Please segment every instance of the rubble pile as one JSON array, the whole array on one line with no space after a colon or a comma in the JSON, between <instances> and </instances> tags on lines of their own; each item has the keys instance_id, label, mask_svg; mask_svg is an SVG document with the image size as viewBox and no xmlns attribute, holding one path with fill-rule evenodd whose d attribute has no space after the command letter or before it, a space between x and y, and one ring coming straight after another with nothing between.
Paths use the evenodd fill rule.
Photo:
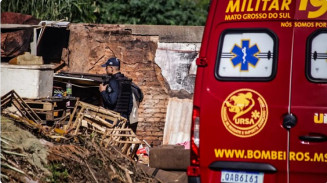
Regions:
<instances>
[{"instance_id":1,"label":"rubble pile","mask_svg":"<svg viewBox=\"0 0 327 183\"><path fill-rule=\"evenodd\" d=\"M137 165L136 158L136 151L140 143L131 130L125 127L126 120L116 114L101 108L81 102L77 102L74 112L70 116L68 124L61 121L56 121L53 126L42 125L40 121L31 119L27 113L32 113L33 110L23 110L24 100L13 100L20 97L13 94L6 96L12 99L10 102L3 97L1 99L1 149L1 181L4 182L130 182L160 182L147 174ZM102 124L104 119L106 120L110 119L116 124L112 126ZM98 115L93 118L95 110Z\"/></svg>"}]
</instances>

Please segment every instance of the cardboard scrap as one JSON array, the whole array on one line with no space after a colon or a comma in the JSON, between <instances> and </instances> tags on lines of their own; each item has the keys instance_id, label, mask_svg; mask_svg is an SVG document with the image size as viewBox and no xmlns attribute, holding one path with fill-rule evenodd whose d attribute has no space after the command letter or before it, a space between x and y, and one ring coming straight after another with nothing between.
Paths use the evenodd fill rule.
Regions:
<instances>
[{"instance_id":1,"label":"cardboard scrap","mask_svg":"<svg viewBox=\"0 0 327 183\"><path fill-rule=\"evenodd\" d=\"M14 58L9 61L9 64L16 65L41 65L43 64L43 60L42 56L38 56L32 55L30 54L32 53L26 52L22 55L20 55Z\"/></svg>"}]
</instances>

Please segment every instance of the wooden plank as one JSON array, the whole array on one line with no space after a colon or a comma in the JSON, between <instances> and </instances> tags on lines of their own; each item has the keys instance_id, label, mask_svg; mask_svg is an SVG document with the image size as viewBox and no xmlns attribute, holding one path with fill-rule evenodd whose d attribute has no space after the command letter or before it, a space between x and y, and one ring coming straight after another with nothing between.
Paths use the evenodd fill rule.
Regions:
<instances>
[{"instance_id":1,"label":"wooden plank","mask_svg":"<svg viewBox=\"0 0 327 183\"><path fill-rule=\"evenodd\" d=\"M89 119L86 118L86 119L91 126L104 133L106 129L107 128L105 128L98 124L94 122Z\"/></svg>"},{"instance_id":2,"label":"wooden plank","mask_svg":"<svg viewBox=\"0 0 327 183\"><path fill-rule=\"evenodd\" d=\"M13 89L12 91L12 95L13 99L17 101L17 102L23 109L30 118L28 119L31 119L37 123L41 123L42 121L39 117L25 102Z\"/></svg>"},{"instance_id":3,"label":"wooden plank","mask_svg":"<svg viewBox=\"0 0 327 183\"><path fill-rule=\"evenodd\" d=\"M63 128L66 130L70 130L72 123L73 118L75 115L78 107L79 101L77 101L72 114L71 113L70 118L68 124Z\"/></svg>"},{"instance_id":4,"label":"wooden plank","mask_svg":"<svg viewBox=\"0 0 327 183\"><path fill-rule=\"evenodd\" d=\"M121 149L122 153L127 155L128 154L128 150L131 145L132 144L125 144Z\"/></svg>"},{"instance_id":5,"label":"wooden plank","mask_svg":"<svg viewBox=\"0 0 327 183\"><path fill-rule=\"evenodd\" d=\"M52 111L35 111L39 116L42 120L52 121L54 120L54 116Z\"/></svg>"},{"instance_id":6,"label":"wooden plank","mask_svg":"<svg viewBox=\"0 0 327 183\"><path fill-rule=\"evenodd\" d=\"M44 102L37 100L25 100L25 101L29 106L31 108L35 110L53 110L53 104L50 102Z\"/></svg>"},{"instance_id":7,"label":"wooden plank","mask_svg":"<svg viewBox=\"0 0 327 183\"><path fill-rule=\"evenodd\" d=\"M125 141L119 140L115 142L120 143L122 143L127 144L125 143L135 144L139 144L142 142L138 141L139 142L135 141Z\"/></svg>"},{"instance_id":8,"label":"wooden plank","mask_svg":"<svg viewBox=\"0 0 327 183\"><path fill-rule=\"evenodd\" d=\"M51 121L55 119L55 117L60 118L64 115L64 111L63 109L53 110L45 110L41 109L43 110L35 110L35 113L39 115L39 117L43 120L51 120Z\"/></svg>"},{"instance_id":9,"label":"wooden plank","mask_svg":"<svg viewBox=\"0 0 327 183\"><path fill-rule=\"evenodd\" d=\"M103 120L107 122L105 123L109 123L105 120L107 120L113 121L113 126L111 128L117 124L118 120L118 118L116 117L105 115L98 112L92 111L88 111L88 114L89 112L91 116L97 116L97 118L98 118L103 121Z\"/></svg>"},{"instance_id":10,"label":"wooden plank","mask_svg":"<svg viewBox=\"0 0 327 183\"><path fill-rule=\"evenodd\" d=\"M135 135L123 134L110 134L113 136L127 137L137 137Z\"/></svg>"},{"instance_id":11,"label":"wooden plank","mask_svg":"<svg viewBox=\"0 0 327 183\"><path fill-rule=\"evenodd\" d=\"M112 131L116 131L114 132L119 131L133 131L130 129L118 129L114 128L116 129L106 129L111 132Z\"/></svg>"},{"instance_id":12,"label":"wooden plank","mask_svg":"<svg viewBox=\"0 0 327 183\"><path fill-rule=\"evenodd\" d=\"M103 126L105 126L109 128L113 128L116 124L115 123L111 124L107 121L103 119L98 116L92 116L88 114L86 114L83 116L94 120L94 122L95 122Z\"/></svg>"},{"instance_id":13,"label":"wooden plank","mask_svg":"<svg viewBox=\"0 0 327 183\"><path fill-rule=\"evenodd\" d=\"M78 114L78 116L76 118L74 126L76 126L75 132L74 135L76 135L82 122L85 111L84 112L85 108L83 107L82 107Z\"/></svg>"},{"instance_id":14,"label":"wooden plank","mask_svg":"<svg viewBox=\"0 0 327 183\"><path fill-rule=\"evenodd\" d=\"M6 97L8 98L1 99L1 111L5 105L6 106L8 103L12 102L12 101L11 97Z\"/></svg>"},{"instance_id":15,"label":"wooden plank","mask_svg":"<svg viewBox=\"0 0 327 183\"><path fill-rule=\"evenodd\" d=\"M133 160L136 155L136 153L141 143L139 144L135 144L133 149L132 150L131 154L130 155L130 156Z\"/></svg>"}]
</instances>

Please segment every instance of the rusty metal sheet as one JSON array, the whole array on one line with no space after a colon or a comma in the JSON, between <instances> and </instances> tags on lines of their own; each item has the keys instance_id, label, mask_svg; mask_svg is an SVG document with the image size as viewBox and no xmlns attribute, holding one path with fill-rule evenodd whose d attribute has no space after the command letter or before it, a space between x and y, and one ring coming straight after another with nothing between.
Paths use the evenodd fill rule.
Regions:
<instances>
[{"instance_id":1,"label":"rusty metal sheet","mask_svg":"<svg viewBox=\"0 0 327 183\"><path fill-rule=\"evenodd\" d=\"M182 143L190 140L191 119L192 113L192 108L193 104L191 99L186 99L170 98L168 103L167 110L165 125L164 131L163 144L173 144Z\"/></svg>"}]
</instances>

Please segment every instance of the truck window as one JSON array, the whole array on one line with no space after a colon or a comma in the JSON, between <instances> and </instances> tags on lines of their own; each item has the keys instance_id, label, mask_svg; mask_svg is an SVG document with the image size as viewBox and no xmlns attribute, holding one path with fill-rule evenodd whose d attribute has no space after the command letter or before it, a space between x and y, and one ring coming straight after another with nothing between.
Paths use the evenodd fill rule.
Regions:
<instances>
[{"instance_id":1,"label":"truck window","mask_svg":"<svg viewBox=\"0 0 327 183\"><path fill-rule=\"evenodd\" d=\"M219 48L218 49L218 54L215 74L218 80L233 80L242 81L246 80L261 81L271 80L275 76L276 72L276 63L277 53L276 55L277 40L276 36L270 31L266 30L232 30L227 30L221 35Z\"/></svg>"},{"instance_id":2,"label":"truck window","mask_svg":"<svg viewBox=\"0 0 327 183\"><path fill-rule=\"evenodd\" d=\"M307 74L309 75L309 79L313 81L322 82L327 82L327 30L321 30L314 33L309 37L308 42L308 53L307 51L308 57L307 55L308 61L307 60L308 65Z\"/></svg>"}]
</instances>

